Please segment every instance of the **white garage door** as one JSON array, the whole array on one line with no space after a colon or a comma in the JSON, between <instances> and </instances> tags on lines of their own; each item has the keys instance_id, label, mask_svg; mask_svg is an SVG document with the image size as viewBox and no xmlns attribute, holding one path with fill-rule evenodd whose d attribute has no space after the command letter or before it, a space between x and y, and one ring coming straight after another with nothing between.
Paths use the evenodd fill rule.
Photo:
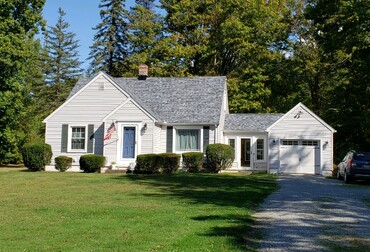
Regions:
<instances>
[{"instance_id":1,"label":"white garage door","mask_svg":"<svg viewBox=\"0 0 370 252\"><path fill-rule=\"evenodd\" d=\"M315 140L282 140L280 147L280 172L283 173L311 174L315 174L320 165L319 141Z\"/></svg>"}]
</instances>

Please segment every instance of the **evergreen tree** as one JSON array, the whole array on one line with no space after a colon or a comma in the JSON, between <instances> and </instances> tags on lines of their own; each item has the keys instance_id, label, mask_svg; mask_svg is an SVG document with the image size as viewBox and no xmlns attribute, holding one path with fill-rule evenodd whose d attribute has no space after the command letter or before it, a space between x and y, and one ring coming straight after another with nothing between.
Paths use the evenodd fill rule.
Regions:
<instances>
[{"instance_id":1,"label":"evergreen tree","mask_svg":"<svg viewBox=\"0 0 370 252\"><path fill-rule=\"evenodd\" d=\"M64 102L68 95L71 89L71 83L75 82L82 73L81 64L78 57L78 40L75 39L76 35L72 32L68 31L69 23L64 20L65 12L59 7L58 14L58 19L56 25L48 28L45 38L45 72L47 85L43 91L43 95L49 105L48 110L52 111Z\"/></svg>"},{"instance_id":2,"label":"evergreen tree","mask_svg":"<svg viewBox=\"0 0 370 252\"><path fill-rule=\"evenodd\" d=\"M22 123L21 118L25 111L24 106L25 74L28 64L28 60L32 53L29 44L29 40L33 38L42 19L41 14L45 0L25 0L23 1L9 0L0 2L1 17L0 20L0 147L0 163L20 162L21 157L19 151L24 139L24 134L21 130Z\"/></svg>"},{"instance_id":3,"label":"evergreen tree","mask_svg":"<svg viewBox=\"0 0 370 252\"><path fill-rule=\"evenodd\" d=\"M45 97L44 90L46 86L45 73L44 75L45 65L45 53L43 53L44 48L41 45L40 39L36 40L31 40L30 38L29 43L31 54L27 61L28 68L27 66L25 77L24 98L24 104L26 111L22 117L22 121L27 123L21 125L21 129L25 134L25 142L43 142L45 133L44 130L45 126L42 121L51 111L46 109L49 105Z\"/></svg>"},{"instance_id":4,"label":"evergreen tree","mask_svg":"<svg viewBox=\"0 0 370 252\"><path fill-rule=\"evenodd\" d=\"M125 0L102 0L99 6L100 10L100 15L102 22L95 27L96 33L94 37L94 42L90 49L91 49L88 60L92 60L89 71L90 75L100 71L104 71L113 76L121 76L128 68L124 65L124 61L128 55L127 50L127 12L125 9Z\"/></svg>"},{"instance_id":5,"label":"evergreen tree","mask_svg":"<svg viewBox=\"0 0 370 252\"><path fill-rule=\"evenodd\" d=\"M132 7L128 14L128 23L127 28L128 32L127 36L130 55L127 59L129 70L132 76L136 76L137 74L138 64L143 63L149 65L150 76L163 75L162 66L162 51L158 53L158 44L161 39L163 39L163 26L162 17L155 12L155 0L135 0L136 5Z\"/></svg>"}]
</instances>

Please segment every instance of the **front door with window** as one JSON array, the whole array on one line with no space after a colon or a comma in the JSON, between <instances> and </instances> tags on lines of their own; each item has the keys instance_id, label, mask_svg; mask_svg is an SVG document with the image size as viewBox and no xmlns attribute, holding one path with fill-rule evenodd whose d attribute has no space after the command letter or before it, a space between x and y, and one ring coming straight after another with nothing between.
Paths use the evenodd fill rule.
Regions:
<instances>
[{"instance_id":1,"label":"front door with window","mask_svg":"<svg viewBox=\"0 0 370 252\"><path fill-rule=\"evenodd\" d=\"M131 158L135 158L135 148L136 136L135 127L124 127L123 132L123 148L122 158L125 159Z\"/></svg>"},{"instance_id":2,"label":"front door with window","mask_svg":"<svg viewBox=\"0 0 370 252\"><path fill-rule=\"evenodd\" d=\"M246 167L251 167L251 139L249 138L245 138L247 139L241 139L241 166Z\"/></svg>"}]
</instances>

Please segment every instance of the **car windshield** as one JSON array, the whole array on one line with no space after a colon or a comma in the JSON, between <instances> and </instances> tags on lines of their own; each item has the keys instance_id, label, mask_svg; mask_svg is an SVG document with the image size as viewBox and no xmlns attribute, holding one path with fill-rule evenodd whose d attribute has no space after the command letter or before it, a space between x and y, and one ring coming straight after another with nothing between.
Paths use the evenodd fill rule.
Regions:
<instances>
[{"instance_id":1,"label":"car windshield","mask_svg":"<svg viewBox=\"0 0 370 252\"><path fill-rule=\"evenodd\" d=\"M361 161L370 161L370 153L356 153L354 159Z\"/></svg>"}]
</instances>

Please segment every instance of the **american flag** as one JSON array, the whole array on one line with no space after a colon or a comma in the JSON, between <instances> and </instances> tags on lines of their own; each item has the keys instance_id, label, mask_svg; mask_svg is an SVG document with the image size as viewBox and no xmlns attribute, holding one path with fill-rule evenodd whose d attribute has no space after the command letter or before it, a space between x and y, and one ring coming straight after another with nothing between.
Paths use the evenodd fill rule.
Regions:
<instances>
[{"instance_id":1,"label":"american flag","mask_svg":"<svg viewBox=\"0 0 370 252\"><path fill-rule=\"evenodd\" d=\"M112 123L109 128L108 127L107 133L104 138L104 142L106 140L108 140L112 137L111 136L116 129L114 122L112 122Z\"/></svg>"}]
</instances>

